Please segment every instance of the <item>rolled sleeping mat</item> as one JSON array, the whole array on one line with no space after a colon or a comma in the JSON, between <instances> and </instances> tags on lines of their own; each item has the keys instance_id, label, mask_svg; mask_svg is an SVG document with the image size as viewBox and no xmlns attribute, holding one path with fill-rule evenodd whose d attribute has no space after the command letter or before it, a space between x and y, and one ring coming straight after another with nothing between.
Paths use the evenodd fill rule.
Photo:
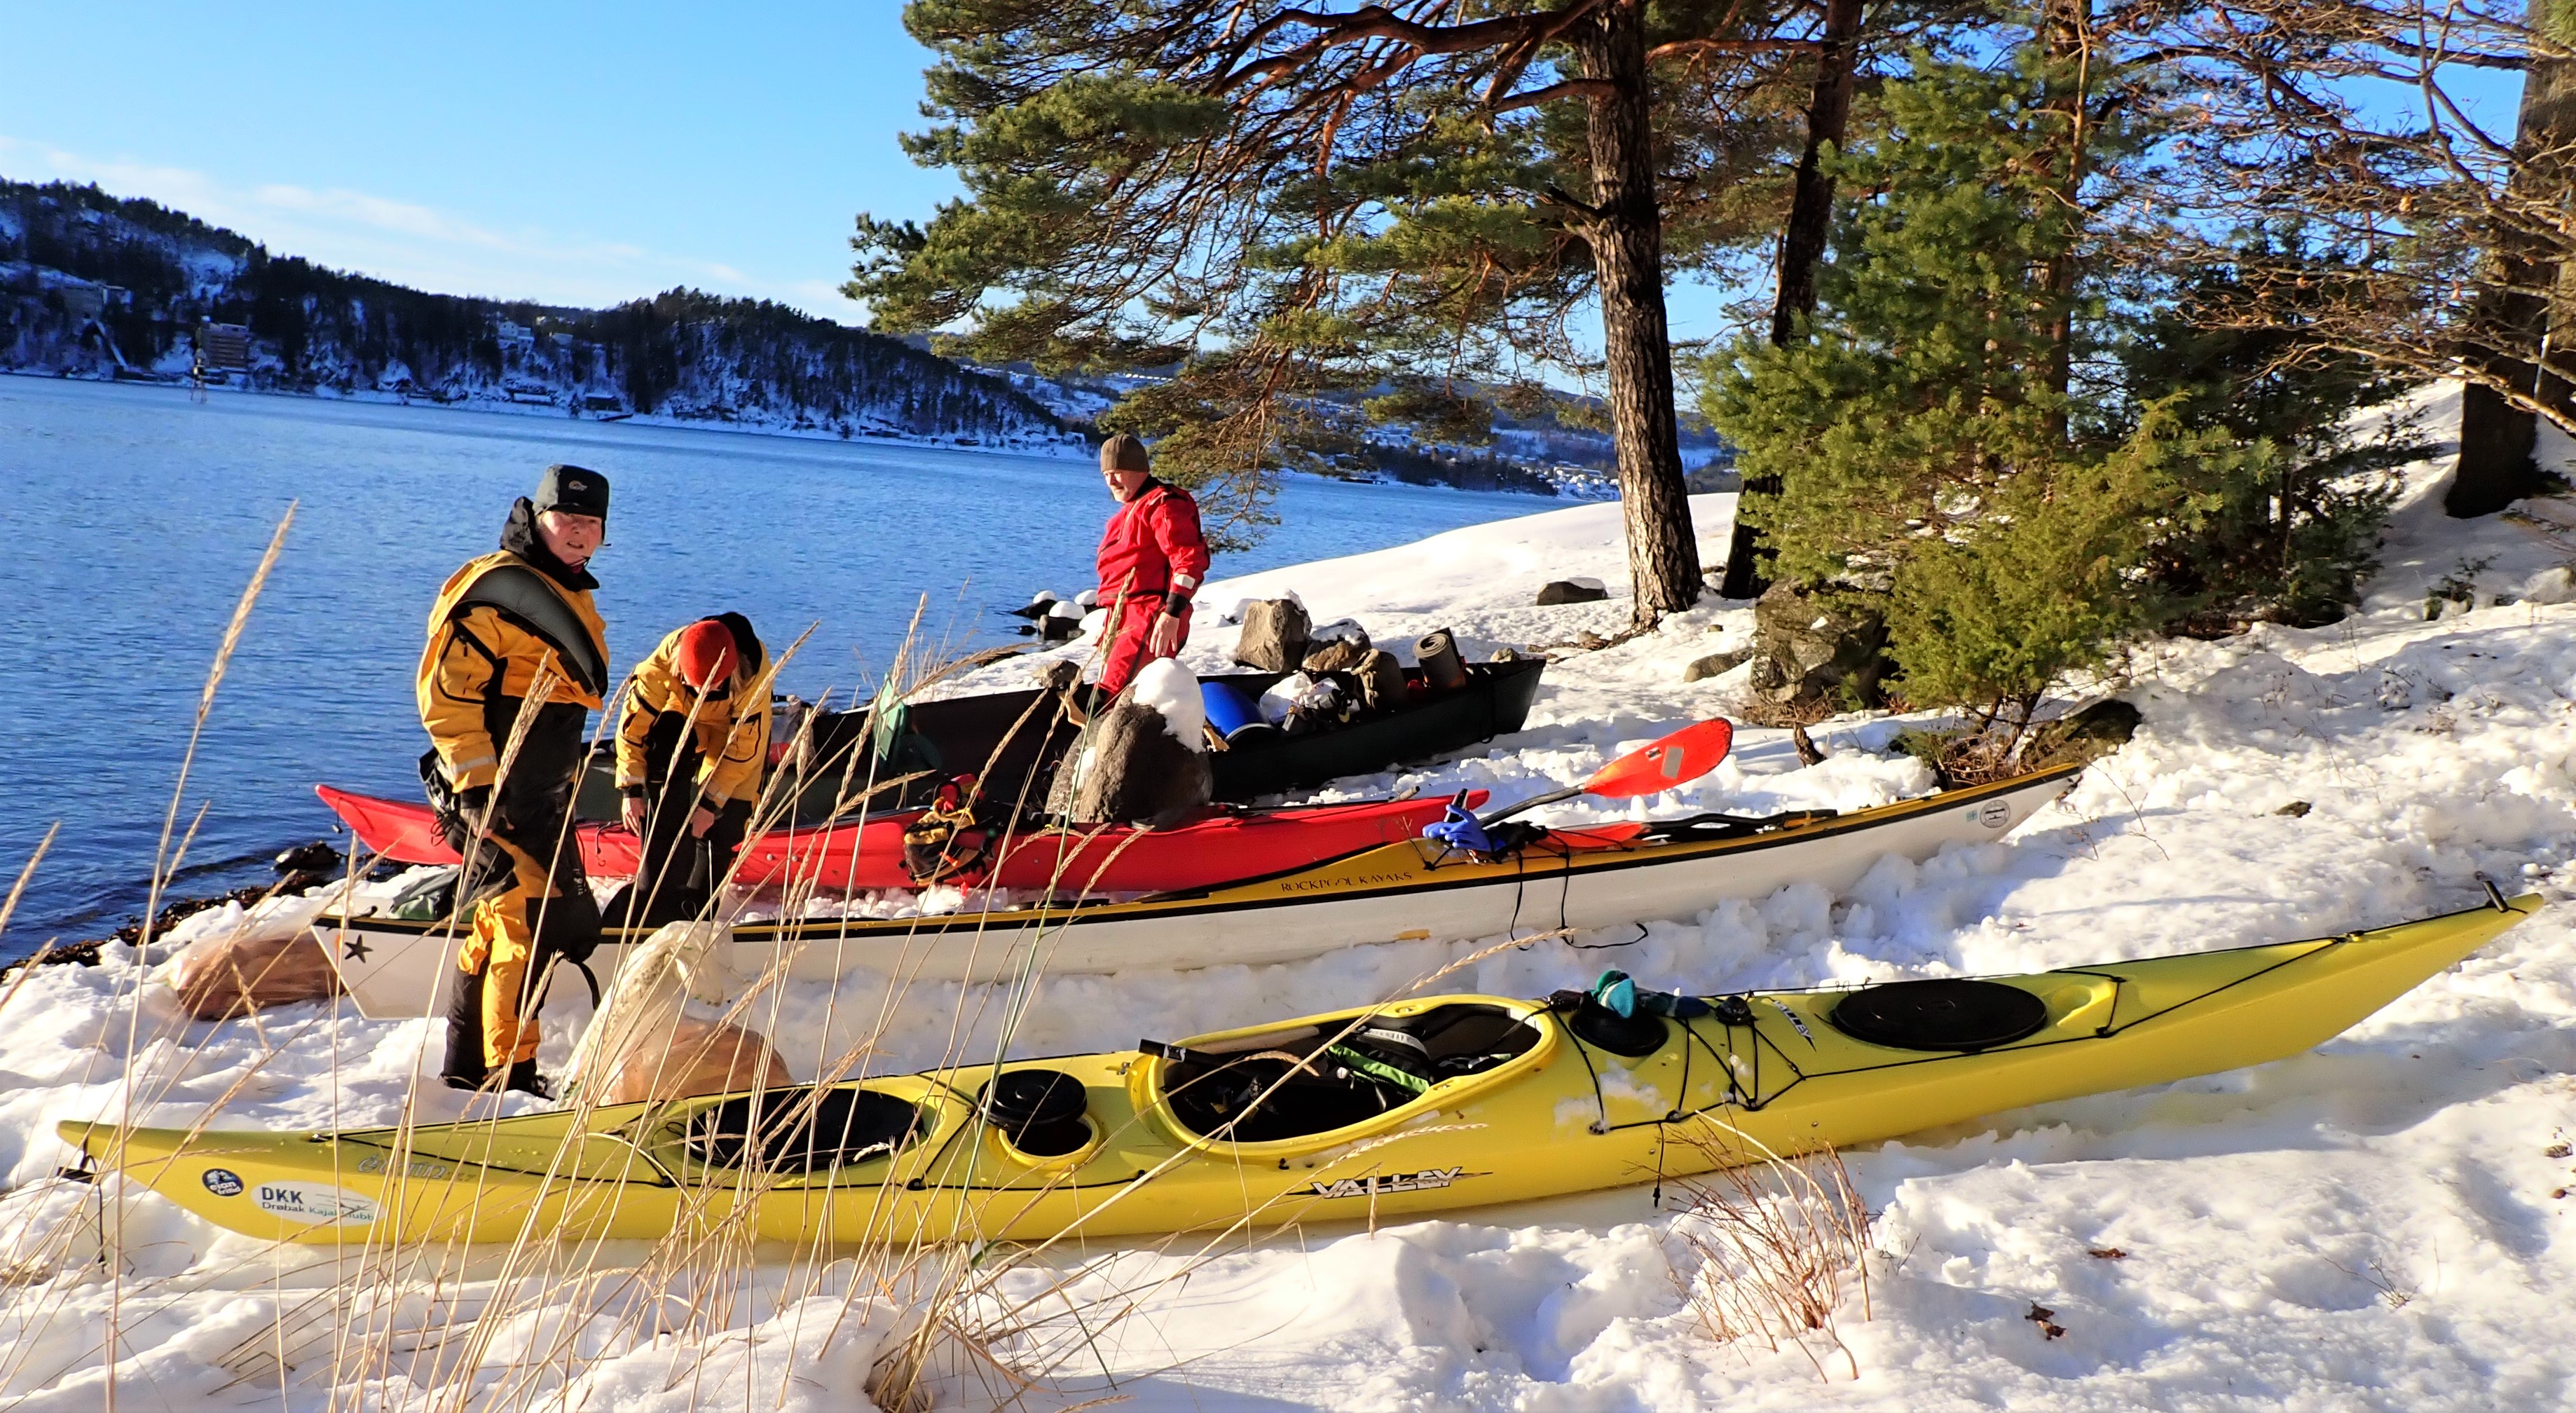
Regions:
<instances>
[{"instance_id":1,"label":"rolled sleeping mat","mask_svg":"<svg viewBox=\"0 0 2576 1413\"><path fill-rule=\"evenodd\" d=\"M1467 678L1462 660L1451 632L1444 628L1421 637L1415 645L1415 654L1426 683L1435 691L1450 691L1465 685Z\"/></svg>"},{"instance_id":2,"label":"rolled sleeping mat","mask_svg":"<svg viewBox=\"0 0 2576 1413\"><path fill-rule=\"evenodd\" d=\"M1202 699L1207 721L1230 745L1268 735L1276 735L1279 729L1264 719L1256 699L1239 687L1223 681L1201 681Z\"/></svg>"}]
</instances>

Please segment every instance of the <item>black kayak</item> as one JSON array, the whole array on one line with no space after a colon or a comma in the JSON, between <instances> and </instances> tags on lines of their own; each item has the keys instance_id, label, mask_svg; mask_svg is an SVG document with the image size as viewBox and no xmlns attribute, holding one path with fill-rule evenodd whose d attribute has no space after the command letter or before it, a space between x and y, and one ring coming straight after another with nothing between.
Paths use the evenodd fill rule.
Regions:
<instances>
[{"instance_id":1,"label":"black kayak","mask_svg":"<svg viewBox=\"0 0 2576 1413\"><path fill-rule=\"evenodd\" d=\"M814 723L809 777L794 808L793 823L816 823L827 817L846 779L854 789L915 774L920 778L872 797L871 812L925 806L938 779L961 773L978 773L987 799L1042 804L1047 779L1079 733L1040 688L906 704L872 724L867 709L821 714ZM1238 802L1437 757L1521 729L1538 690L1544 658L1467 665L1465 683L1444 692L1428 686L1418 668L1406 668L1407 696L1403 706L1363 714L1339 726L1300 734L1254 732L1210 756L1216 799ZM591 819L614 819L618 809L611 756L597 753L579 799L579 815ZM1255 698L1288 673L1234 673L1201 678L1230 685Z\"/></svg>"}]
</instances>

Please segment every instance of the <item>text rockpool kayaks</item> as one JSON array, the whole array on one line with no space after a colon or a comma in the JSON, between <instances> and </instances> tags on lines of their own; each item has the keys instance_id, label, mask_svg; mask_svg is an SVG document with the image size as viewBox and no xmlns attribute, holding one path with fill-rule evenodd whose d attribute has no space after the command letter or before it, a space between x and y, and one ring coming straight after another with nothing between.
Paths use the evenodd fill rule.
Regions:
<instances>
[{"instance_id":1,"label":"text rockpool kayaks","mask_svg":"<svg viewBox=\"0 0 2576 1413\"><path fill-rule=\"evenodd\" d=\"M1290 1020L1126 1051L465 1124L325 1133L220 1132L62 1123L63 1138L215 1224L264 1238L347 1243L659 1236L735 1224L752 1236L806 1243L1111 1236L1407 1215L1633 1184L1704 1170L1716 1161L1862 1144L2020 1106L2219 1071L2296 1054L2337 1034L2538 909L2534 895L2373 932L2013 976L1703 998L1647 997L1627 1014L1570 992L1551 1003L1453 995Z\"/></svg>"}]
</instances>

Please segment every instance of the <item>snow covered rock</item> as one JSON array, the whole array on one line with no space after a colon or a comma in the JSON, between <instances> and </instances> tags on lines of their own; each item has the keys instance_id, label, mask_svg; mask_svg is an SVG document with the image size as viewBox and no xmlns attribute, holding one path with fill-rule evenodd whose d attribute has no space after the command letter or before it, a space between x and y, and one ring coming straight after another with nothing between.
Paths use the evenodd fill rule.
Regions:
<instances>
[{"instance_id":1,"label":"snow covered rock","mask_svg":"<svg viewBox=\"0 0 2576 1413\"><path fill-rule=\"evenodd\" d=\"M1195 677L1173 660L1150 663L1124 693L1092 725L1078 754L1069 764L1072 777L1069 791L1061 791L1064 810L1075 823L1169 824L1212 798L1213 780L1206 758L1204 705Z\"/></svg>"},{"instance_id":2,"label":"snow covered rock","mask_svg":"<svg viewBox=\"0 0 2576 1413\"><path fill-rule=\"evenodd\" d=\"M1374 650L1370 637L1354 620L1345 619L1313 630L1309 637L1309 648L1301 663L1302 670L1310 674L1352 671L1367 654Z\"/></svg>"},{"instance_id":3,"label":"snow covered rock","mask_svg":"<svg viewBox=\"0 0 2576 1413\"><path fill-rule=\"evenodd\" d=\"M1162 659L1148 664L1138 672L1131 690L1134 701L1157 712L1172 737L1194 751L1205 751L1205 706L1198 679L1176 660Z\"/></svg>"}]
</instances>

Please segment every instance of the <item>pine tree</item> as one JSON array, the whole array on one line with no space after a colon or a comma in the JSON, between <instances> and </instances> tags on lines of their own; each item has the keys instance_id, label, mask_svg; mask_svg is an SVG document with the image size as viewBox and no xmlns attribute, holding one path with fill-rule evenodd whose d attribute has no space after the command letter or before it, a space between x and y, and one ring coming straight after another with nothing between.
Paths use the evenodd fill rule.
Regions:
<instances>
[{"instance_id":1,"label":"pine tree","mask_svg":"<svg viewBox=\"0 0 2576 1413\"><path fill-rule=\"evenodd\" d=\"M1823 23L1813 7L1779 0L1403 0L1351 5L1195 0L1070 7L1053 0L912 0L905 22L940 58L927 75L934 129L906 140L917 161L955 170L969 194L925 226L860 218L852 293L889 328L951 330L983 362L1031 361L1047 372L1165 366L1172 376L1125 398L1100 424L1157 438L1157 468L1201 489L1210 529L1224 539L1258 533L1280 470L1326 469L1362 398L1370 415L1480 438L1496 408L1532 401L1550 370L1599 374L1617 454L1639 620L1690 605L1702 587L1681 469L1664 286L1678 272L1715 270L1777 231ZM1578 350L1568 321L1599 311L1601 358Z\"/></svg>"},{"instance_id":2,"label":"pine tree","mask_svg":"<svg viewBox=\"0 0 2576 1413\"><path fill-rule=\"evenodd\" d=\"M1969 706L2012 742L2052 681L2103 661L2123 637L2155 625L2174 611L2144 573L2152 547L2191 528L2210 506L2202 485L2269 455L2216 432L2191 429L2167 403L2138 404L2076 381L2094 362L2107 308L2087 277L2100 274L2122 164L2145 140L2118 76L2070 62L2047 43L2045 29L1993 66L1915 55L1909 76L1885 86L1868 135L1833 164L1849 201L1830 262L1819 274L1819 310L1786 345L1748 335L1711 364L1704 403L1712 422L1738 447L1745 476L1783 475L1782 495L1757 505L1784 577L1882 607L1909 702Z\"/></svg>"},{"instance_id":3,"label":"pine tree","mask_svg":"<svg viewBox=\"0 0 2576 1413\"><path fill-rule=\"evenodd\" d=\"M2407 416L2358 414L2393 404L2411 380L2371 359L2321 346L2299 316L2302 305L2316 309L2372 255L2367 249L2325 241L2291 223L2268 223L2241 234L2233 260L2187 270L2156 287L2157 302L2137 316L2117 355L2132 400L2166 400L2181 426L2220 433L2238 446L2266 451L2212 465L2203 485L2210 505L2193 534L2158 543L2150 559L2156 582L2186 611L2192 631L2229 631L2256 620L2312 626L2332 621L2359 600L2363 582L2377 566L2379 534L2400 485L2395 470L2436 450ZM2246 284L2248 269L2276 276L2304 259L2313 277L2258 293Z\"/></svg>"}]
</instances>

